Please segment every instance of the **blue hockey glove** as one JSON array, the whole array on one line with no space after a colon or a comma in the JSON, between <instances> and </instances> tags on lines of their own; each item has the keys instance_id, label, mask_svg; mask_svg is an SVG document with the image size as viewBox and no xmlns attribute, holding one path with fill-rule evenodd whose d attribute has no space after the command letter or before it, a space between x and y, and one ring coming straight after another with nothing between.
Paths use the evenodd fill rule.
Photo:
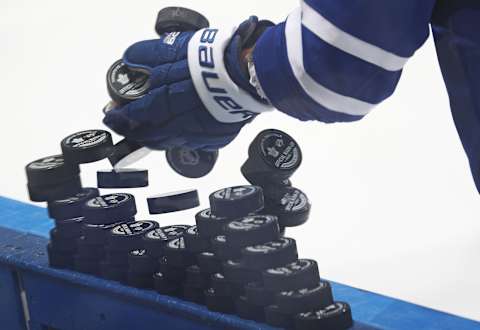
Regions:
<instances>
[{"instance_id":1,"label":"blue hockey glove","mask_svg":"<svg viewBox=\"0 0 480 330\"><path fill-rule=\"evenodd\" d=\"M130 69L146 71L150 76L150 85L148 93L139 99L122 106L115 106L105 116L104 123L116 132L130 140L134 140L150 148L160 150L182 145L194 149L214 150L224 147L236 137L244 125L261 113L272 109L269 104L258 96L256 90L249 84L248 75L240 58L241 50L252 46L270 22L260 21L255 17L251 17L237 29L221 29L209 28L194 32L182 32L166 33L159 39L138 42L129 47L124 54L123 61Z\"/></svg>"}]
</instances>

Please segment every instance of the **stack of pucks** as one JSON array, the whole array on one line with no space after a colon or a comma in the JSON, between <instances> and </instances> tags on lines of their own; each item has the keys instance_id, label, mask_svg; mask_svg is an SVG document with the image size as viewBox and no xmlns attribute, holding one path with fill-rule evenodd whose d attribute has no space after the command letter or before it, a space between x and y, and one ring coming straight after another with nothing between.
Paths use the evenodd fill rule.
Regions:
<instances>
[{"instance_id":1,"label":"stack of pucks","mask_svg":"<svg viewBox=\"0 0 480 330\"><path fill-rule=\"evenodd\" d=\"M174 147L166 151L166 159L171 168L177 173L188 178L198 178L206 176L214 167L218 158L218 150L213 151L195 150L183 146L178 147Z\"/></svg>"},{"instance_id":2,"label":"stack of pucks","mask_svg":"<svg viewBox=\"0 0 480 330\"><path fill-rule=\"evenodd\" d=\"M137 212L135 200L133 195L125 193L111 193L113 194L104 195L93 198L85 202L83 206L83 215L85 218L85 223L96 225L104 225L127 221L133 218Z\"/></svg>"},{"instance_id":3,"label":"stack of pucks","mask_svg":"<svg viewBox=\"0 0 480 330\"><path fill-rule=\"evenodd\" d=\"M35 202L40 202L51 201L68 198L80 192L82 189L79 165L66 161L62 155L56 155L43 158L29 163L25 168L28 182L27 186L30 199Z\"/></svg>"},{"instance_id":4,"label":"stack of pucks","mask_svg":"<svg viewBox=\"0 0 480 330\"><path fill-rule=\"evenodd\" d=\"M80 193L65 199L48 202L48 214L55 222L55 227L51 234L52 239L51 250L62 255L61 248L67 248L70 254L73 251L78 253L78 246L76 243L82 235L82 225L84 221L83 214L83 204L88 200L100 194L96 188L84 188ZM91 267L90 263L85 260L77 261L78 255L72 256L74 259L74 269L88 273L96 273L95 267Z\"/></svg>"},{"instance_id":5,"label":"stack of pucks","mask_svg":"<svg viewBox=\"0 0 480 330\"><path fill-rule=\"evenodd\" d=\"M134 250L140 250L144 249L143 236L148 232L158 227L158 223L154 221L134 221L136 222L131 222L120 224L111 229L107 236L107 244L105 248L106 254L101 266L102 275L106 278L119 281L125 283L127 280L129 269L129 253Z\"/></svg>"}]
</instances>

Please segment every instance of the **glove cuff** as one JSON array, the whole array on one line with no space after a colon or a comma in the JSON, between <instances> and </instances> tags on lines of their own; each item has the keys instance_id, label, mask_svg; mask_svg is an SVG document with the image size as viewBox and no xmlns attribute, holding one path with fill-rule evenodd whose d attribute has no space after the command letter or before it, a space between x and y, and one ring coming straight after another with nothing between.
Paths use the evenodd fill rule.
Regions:
<instances>
[{"instance_id":1,"label":"glove cuff","mask_svg":"<svg viewBox=\"0 0 480 330\"><path fill-rule=\"evenodd\" d=\"M209 28L197 31L189 42L188 51L188 62L190 73L194 83L195 88L204 105L215 119L220 122L227 123L231 123L244 122L261 113L273 110L271 106L265 104L257 100L237 85L231 78L228 73L224 60L224 53L237 29L237 28L224 29Z\"/></svg>"}]
</instances>

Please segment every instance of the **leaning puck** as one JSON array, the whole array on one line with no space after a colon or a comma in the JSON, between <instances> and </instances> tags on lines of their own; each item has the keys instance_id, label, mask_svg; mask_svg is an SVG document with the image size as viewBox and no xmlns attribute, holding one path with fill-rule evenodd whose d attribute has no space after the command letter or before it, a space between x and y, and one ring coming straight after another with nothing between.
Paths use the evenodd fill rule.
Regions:
<instances>
[{"instance_id":1,"label":"leaning puck","mask_svg":"<svg viewBox=\"0 0 480 330\"><path fill-rule=\"evenodd\" d=\"M195 150L181 146L167 150L166 155L168 163L173 170L184 177L193 178L199 178L207 175L214 167L218 157L218 151L213 151Z\"/></svg>"},{"instance_id":2,"label":"leaning puck","mask_svg":"<svg viewBox=\"0 0 480 330\"><path fill-rule=\"evenodd\" d=\"M118 104L123 105L142 97L147 93L150 86L149 73L137 70L132 70L122 62L124 60L117 60L108 70L106 79L107 81L107 89L111 99Z\"/></svg>"},{"instance_id":3,"label":"leaning puck","mask_svg":"<svg viewBox=\"0 0 480 330\"><path fill-rule=\"evenodd\" d=\"M150 214L161 214L180 211L194 208L199 206L199 198L197 190L191 189L193 190L187 190L162 194L150 197L147 200L149 210Z\"/></svg>"},{"instance_id":4,"label":"leaning puck","mask_svg":"<svg viewBox=\"0 0 480 330\"><path fill-rule=\"evenodd\" d=\"M235 248L239 248L271 241L280 238L280 232L277 219L275 216L265 215L251 215L229 223L225 227L225 235L229 245Z\"/></svg>"},{"instance_id":5,"label":"leaning puck","mask_svg":"<svg viewBox=\"0 0 480 330\"><path fill-rule=\"evenodd\" d=\"M99 196L99 191L95 188L83 188L80 192L66 199L59 200L53 201L48 203L48 213L50 217L56 220L60 220L76 218L83 216L83 205L86 201L98 196Z\"/></svg>"},{"instance_id":6,"label":"leaning puck","mask_svg":"<svg viewBox=\"0 0 480 330\"><path fill-rule=\"evenodd\" d=\"M191 226L185 225L173 225L171 226L161 227L152 230L146 233L143 238L143 243L148 255L155 258L160 258L163 254L163 249L166 243L170 241L174 240L183 236L185 231Z\"/></svg>"},{"instance_id":7,"label":"leaning puck","mask_svg":"<svg viewBox=\"0 0 480 330\"><path fill-rule=\"evenodd\" d=\"M295 240L290 238L284 238L284 237L277 240L261 244L246 247L242 251L242 255L246 266L252 269L259 270L264 270L268 268L276 267L290 263L298 259L298 254Z\"/></svg>"},{"instance_id":8,"label":"leaning puck","mask_svg":"<svg viewBox=\"0 0 480 330\"><path fill-rule=\"evenodd\" d=\"M108 158L112 166L116 169L120 169L125 168L135 163L148 155L151 151L151 150L133 141L125 139L114 145L112 152Z\"/></svg>"},{"instance_id":9,"label":"leaning puck","mask_svg":"<svg viewBox=\"0 0 480 330\"><path fill-rule=\"evenodd\" d=\"M300 259L291 263L278 267L265 270L262 275L263 277L263 282L268 290L271 290L277 292L285 290L294 290L302 288L310 288L318 285L320 278L317 261L307 259Z\"/></svg>"},{"instance_id":10,"label":"leaning puck","mask_svg":"<svg viewBox=\"0 0 480 330\"><path fill-rule=\"evenodd\" d=\"M158 223L154 221L137 221L121 224L111 229L107 237L108 249L116 251L129 251L135 249L139 249L144 247L142 237L148 232L159 227Z\"/></svg>"},{"instance_id":11,"label":"leaning puck","mask_svg":"<svg viewBox=\"0 0 480 330\"><path fill-rule=\"evenodd\" d=\"M283 187L278 189L273 193L274 197L270 199L270 196L266 197L265 202L265 208L263 212L276 215L280 226L287 227L295 227L303 224L308 220L311 208L311 204L306 194L297 188L289 187Z\"/></svg>"},{"instance_id":12,"label":"leaning puck","mask_svg":"<svg viewBox=\"0 0 480 330\"><path fill-rule=\"evenodd\" d=\"M179 7L167 7L159 11L156 22L155 27L156 32L161 36L165 33L170 32L195 31L205 28L209 27L209 23L207 19L201 14L197 12L187 8Z\"/></svg>"},{"instance_id":13,"label":"leaning puck","mask_svg":"<svg viewBox=\"0 0 480 330\"><path fill-rule=\"evenodd\" d=\"M237 186L222 189L212 193L209 197L210 201L211 211L214 215L221 217L237 218L260 211L264 206L264 201L262 188L255 186Z\"/></svg>"},{"instance_id":14,"label":"leaning puck","mask_svg":"<svg viewBox=\"0 0 480 330\"><path fill-rule=\"evenodd\" d=\"M333 298L331 286L327 281L320 281L315 288L304 288L297 290L283 291L277 294L275 298L276 304L282 312L287 313L295 314L307 311L325 308L333 303Z\"/></svg>"},{"instance_id":15,"label":"leaning puck","mask_svg":"<svg viewBox=\"0 0 480 330\"><path fill-rule=\"evenodd\" d=\"M347 303L341 302L336 302L331 305L323 309L315 311L300 314L295 317L295 330L315 330L319 329L326 330L346 330L353 326L353 321L350 307Z\"/></svg>"},{"instance_id":16,"label":"leaning puck","mask_svg":"<svg viewBox=\"0 0 480 330\"><path fill-rule=\"evenodd\" d=\"M102 130L87 130L85 131L77 132L63 139L61 143L62 152L66 161L78 164L95 162L108 157L112 151L113 145L111 134L109 132Z\"/></svg>"},{"instance_id":17,"label":"leaning puck","mask_svg":"<svg viewBox=\"0 0 480 330\"><path fill-rule=\"evenodd\" d=\"M63 155L56 155L39 159L28 164L25 168L29 185L34 187L38 186L53 185L70 181L79 175L80 170L78 165L65 161Z\"/></svg>"},{"instance_id":18,"label":"leaning puck","mask_svg":"<svg viewBox=\"0 0 480 330\"><path fill-rule=\"evenodd\" d=\"M137 188L144 187L148 186L148 170L140 169L115 169L117 170L105 171L97 171L97 186L100 188L114 189L117 188Z\"/></svg>"},{"instance_id":19,"label":"leaning puck","mask_svg":"<svg viewBox=\"0 0 480 330\"><path fill-rule=\"evenodd\" d=\"M137 213L134 195L123 193L114 193L111 194L100 196L89 200L84 204L83 213L86 223L95 224L108 224L122 221L122 219L128 219L134 216Z\"/></svg>"}]
</instances>

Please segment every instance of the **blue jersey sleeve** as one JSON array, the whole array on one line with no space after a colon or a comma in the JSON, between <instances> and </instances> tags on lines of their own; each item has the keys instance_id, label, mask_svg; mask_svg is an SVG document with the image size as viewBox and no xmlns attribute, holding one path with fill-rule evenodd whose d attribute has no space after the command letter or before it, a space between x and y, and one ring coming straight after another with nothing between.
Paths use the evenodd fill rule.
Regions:
<instances>
[{"instance_id":1,"label":"blue jersey sleeve","mask_svg":"<svg viewBox=\"0 0 480 330\"><path fill-rule=\"evenodd\" d=\"M425 41L429 34L429 27L435 0L408 0L396 1L374 0L304 0L296 10L290 14L285 22L268 29L257 42L253 56L257 74L261 86L269 101L279 110L302 120L317 120L325 122L353 121L363 118L374 107L392 94L398 82L405 63Z\"/></svg>"}]
</instances>

